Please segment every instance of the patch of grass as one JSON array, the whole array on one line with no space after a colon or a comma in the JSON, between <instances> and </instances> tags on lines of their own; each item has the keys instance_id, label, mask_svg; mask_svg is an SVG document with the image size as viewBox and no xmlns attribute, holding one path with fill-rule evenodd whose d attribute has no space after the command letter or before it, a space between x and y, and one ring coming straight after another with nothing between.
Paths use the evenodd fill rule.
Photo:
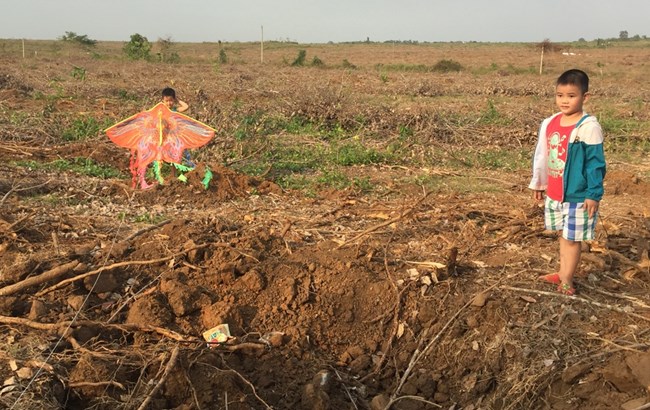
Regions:
<instances>
[{"instance_id":1,"label":"patch of grass","mask_svg":"<svg viewBox=\"0 0 650 410\"><path fill-rule=\"evenodd\" d=\"M306 196L311 197L315 197L315 190L314 186L313 179L301 174L287 174L289 175L284 175L276 179L275 181L278 185L284 189L295 190L303 191Z\"/></svg>"},{"instance_id":2,"label":"patch of grass","mask_svg":"<svg viewBox=\"0 0 650 410\"><path fill-rule=\"evenodd\" d=\"M275 147L269 150L264 154L264 158L271 164L273 164L273 169L277 171L281 171L300 172L313 170L318 168L324 161L325 153L321 147L316 147L300 145L293 146Z\"/></svg>"},{"instance_id":3,"label":"patch of grass","mask_svg":"<svg viewBox=\"0 0 650 410\"><path fill-rule=\"evenodd\" d=\"M531 164L532 152L527 149L505 149L497 147L491 148L483 148L479 150L469 149L460 149L454 150L452 154L444 153L430 157L428 160L433 166L455 169L464 169L471 168L495 170L509 171L526 170L530 168Z\"/></svg>"},{"instance_id":4,"label":"patch of grass","mask_svg":"<svg viewBox=\"0 0 650 410\"><path fill-rule=\"evenodd\" d=\"M458 62L454 60L444 59L439 61L432 67L432 71L445 73L452 72L459 72L463 70L463 66Z\"/></svg>"},{"instance_id":5,"label":"patch of grass","mask_svg":"<svg viewBox=\"0 0 650 410\"><path fill-rule=\"evenodd\" d=\"M348 59L343 59L342 64L342 68L347 69L353 70L357 68L358 67L347 60Z\"/></svg>"},{"instance_id":6,"label":"patch of grass","mask_svg":"<svg viewBox=\"0 0 650 410\"><path fill-rule=\"evenodd\" d=\"M345 166L371 164L376 164L385 162L388 158L388 154L383 153L371 148L367 148L359 142L351 142L335 147L331 155L331 161L335 164Z\"/></svg>"},{"instance_id":7,"label":"patch of grass","mask_svg":"<svg viewBox=\"0 0 650 410\"><path fill-rule=\"evenodd\" d=\"M327 187L331 187L337 189L344 189L351 186L352 182L346 175L341 172L337 170L333 169L334 170L323 170L320 176L317 177L315 181L320 186Z\"/></svg>"},{"instance_id":8,"label":"patch of grass","mask_svg":"<svg viewBox=\"0 0 650 410\"><path fill-rule=\"evenodd\" d=\"M314 56L311 63L311 66L316 67L324 67L325 65L325 64L318 56Z\"/></svg>"},{"instance_id":9,"label":"patch of grass","mask_svg":"<svg viewBox=\"0 0 650 410\"><path fill-rule=\"evenodd\" d=\"M354 187L363 193L369 193L373 191L374 190L374 186L371 181L369 177L354 177L352 182Z\"/></svg>"},{"instance_id":10,"label":"patch of grass","mask_svg":"<svg viewBox=\"0 0 650 410\"><path fill-rule=\"evenodd\" d=\"M451 176L429 175L420 175L413 178L401 182L412 183L424 187L427 191L443 193L485 193L504 192L504 186L494 183L481 179L476 178L470 175L466 176Z\"/></svg>"},{"instance_id":11,"label":"patch of grass","mask_svg":"<svg viewBox=\"0 0 650 410\"><path fill-rule=\"evenodd\" d=\"M167 219L166 216L161 214L148 212L144 212L133 217L133 222L138 222L142 223L155 224L159 223Z\"/></svg>"},{"instance_id":12,"label":"patch of grass","mask_svg":"<svg viewBox=\"0 0 650 410\"><path fill-rule=\"evenodd\" d=\"M607 157L616 158L628 162L635 163L645 161L645 156L650 153L650 140L641 136L605 136L604 145L604 149Z\"/></svg>"},{"instance_id":13,"label":"patch of grass","mask_svg":"<svg viewBox=\"0 0 650 410\"><path fill-rule=\"evenodd\" d=\"M410 72L429 72L433 71L432 67L422 64L382 64L380 63L375 66L376 69L382 71Z\"/></svg>"},{"instance_id":14,"label":"patch of grass","mask_svg":"<svg viewBox=\"0 0 650 410\"><path fill-rule=\"evenodd\" d=\"M101 123L96 119L92 117L82 117L80 118L75 118L69 126L62 131L62 138L66 141L80 141L95 137L111 124L107 120Z\"/></svg>"},{"instance_id":15,"label":"patch of grass","mask_svg":"<svg viewBox=\"0 0 650 410\"><path fill-rule=\"evenodd\" d=\"M74 66L71 72L71 76L74 78L82 81L86 79L86 69L82 67Z\"/></svg>"},{"instance_id":16,"label":"patch of grass","mask_svg":"<svg viewBox=\"0 0 650 410\"><path fill-rule=\"evenodd\" d=\"M113 94L118 98L121 100L126 101L137 101L141 98L137 95L138 94L132 93L124 89L119 89L113 92Z\"/></svg>"},{"instance_id":17,"label":"patch of grass","mask_svg":"<svg viewBox=\"0 0 650 410\"><path fill-rule=\"evenodd\" d=\"M64 171L73 172L82 175L104 179L124 177L122 172L117 169L110 166L101 165L88 158L77 157L71 160L64 159L60 159L47 163L41 163L34 161L20 161L16 162L17 166L28 168L34 170L53 171L66 172Z\"/></svg>"},{"instance_id":18,"label":"patch of grass","mask_svg":"<svg viewBox=\"0 0 650 410\"><path fill-rule=\"evenodd\" d=\"M509 125L511 122L511 120L501 114L497 109L493 100L489 99L487 103L487 106L485 110L482 114L478 122L482 124L489 125Z\"/></svg>"},{"instance_id":19,"label":"patch of grass","mask_svg":"<svg viewBox=\"0 0 650 410\"><path fill-rule=\"evenodd\" d=\"M305 62L306 56L306 50L299 50L298 54L296 58L292 63L291 66L303 66Z\"/></svg>"},{"instance_id":20,"label":"patch of grass","mask_svg":"<svg viewBox=\"0 0 650 410\"><path fill-rule=\"evenodd\" d=\"M633 118L625 118L609 111L606 111L599 115L598 119L603 131L607 135L621 136L634 135L639 135L645 125L645 124Z\"/></svg>"}]
</instances>

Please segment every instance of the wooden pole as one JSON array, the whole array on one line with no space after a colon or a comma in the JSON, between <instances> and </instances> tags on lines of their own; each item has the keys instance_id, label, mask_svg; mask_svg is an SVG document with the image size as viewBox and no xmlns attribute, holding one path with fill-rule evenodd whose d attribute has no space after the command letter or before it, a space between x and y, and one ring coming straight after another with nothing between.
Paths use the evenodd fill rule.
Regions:
<instances>
[{"instance_id":1,"label":"wooden pole","mask_svg":"<svg viewBox=\"0 0 650 410\"><path fill-rule=\"evenodd\" d=\"M542 75L543 71L543 67L544 51L545 47L546 46L542 45L541 50L540 66L539 70L539 74Z\"/></svg>"}]
</instances>

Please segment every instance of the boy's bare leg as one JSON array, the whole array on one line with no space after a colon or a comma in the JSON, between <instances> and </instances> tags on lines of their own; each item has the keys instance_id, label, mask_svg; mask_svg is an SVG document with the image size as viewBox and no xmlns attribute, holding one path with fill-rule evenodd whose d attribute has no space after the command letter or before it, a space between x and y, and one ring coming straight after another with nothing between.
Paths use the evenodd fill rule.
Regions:
<instances>
[{"instance_id":1,"label":"boy's bare leg","mask_svg":"<svg viewBox=\"0 0 650 410\"><path fill-rule=\"evenodd\" d=\"M573 288L573 278L579 263L581 255L581 242L571 241L561 237L559 240L560 244L560 268L558 272L560 278L561 284L566 284Z\"/></svg>"}]
</instances>

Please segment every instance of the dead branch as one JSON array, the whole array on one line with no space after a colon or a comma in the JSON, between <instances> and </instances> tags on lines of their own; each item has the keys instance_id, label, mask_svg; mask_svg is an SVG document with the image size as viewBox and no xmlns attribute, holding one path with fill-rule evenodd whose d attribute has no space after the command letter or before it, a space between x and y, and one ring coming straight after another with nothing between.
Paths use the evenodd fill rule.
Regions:
<instances>
[{"instance_id":1,"label":"dead branch","mask_svg":"<svg viewBox=\"0 0 650 410\"><path fill-rule=\"evenodd\" d=\"M146 265L154 264L167 261L183 255L191 251L209 246L210 244L201 244L166 257L149 260L139 261L125 261L116 263L93 270L76 276L62 281L39 292L34 296L41 297L46 294L63 287L68 284L105 271L125 266Z\"/></svg>"},{"instance_id":2,"label":"dead branch","mask_svg":"<svg viewBox=\"0 0 650 410\"><path fill-rule=\"evenodd\" d=\"M133 233L123 240L123 242L127 242L147 232L154 230L163 226L171 222L171 220L166 220L161 222L154 225L149 226L139 230Z\"/></svg>"},{"instance_id":3,"label":"dead branch","mask_svg":"<svg viewBox=\"0 0 650 410\"><path fill-rule=\"evenodd\" d=\"M345 241L338 246L337 249L340 249L375 231L384 227L392 224L411 215L417 208L431 193L429 192L424 195L411 207L396 217L385 221L372 227L365 230L351 239Z\"/></svg>"},{"instance_id":4,"label":"dead branch","mask_svg":"<svg viewBox=\"0 0 650 410\"><path fill-rule=\"evenodd\" d=\"M596 287L590 286L586 284L582 283L581 286L589 289L598 293L614 298L627 300L638 306L642 308L650 309L650 306L638 299L624 294L619 295L599 289Z\"/></svg>"},{"instance_id":5,"label":"dead branch","mask_svg":"<svg viewBox=\"0 0 650 410\"><path fill-rule=\"evenodd\" d=\"M9 225L7 229L10 231L13 231L13 228L23 222L28 219L30 219L36 214L33 212L21 218Z\"/></svg>"},{"instance_id":6,"label":"dead branch","mask_svg":"<svg viewBox=\"0 0 650 410\"><path fill-rule=\"evenodd\" d=\"M172 370L176 363L178 356L179 352L179 348L177 345L172 352L169 360L165 368L164 372L162 376L156 385L147 396L140 406L139 405L138 410L145 410L155 394L159 391L169 375L170 371Z\"/></svg>"},{"instance_id":7,"label":"dead branch","mask_svg":"<svg viewBox=\"0 0 650 410\"><path fill-rule=\"evenodd\" d=\"M391 406L399 401L406 399L417 401L433 406L438 408L442 408L442 406L436 403L427 400L421 397L417 396L409 395L404 395L406 396L401 396L390 400L390 402L386 405L385 409L387 410L391 408Z\"/></svg>"},{"instance_id":8,"label":"dead branch","mask_svg":"<svg viewBox=\"0 0 650 410\"><path fill-rule=\"evenodd\" d=\"M28 190L35 189L48 184L51 180L52 179L49 179L43 183L33 186L29 187L21 188L12 187L0 200L0 204L2 204L11 193L15 192L19 192Z\"/></svg>"},{"instance_id":9,"label":"dead branch","mask_svg":"<svg viewBox=\"0 0 650 410\"><path fill-rule=\"evenodd\" d=\"M388 406L383 410L389 410L390 407L398 397L399 392L408 378L415 365L419 360L421 358L426 356L433 345L435 343L439 340L442 335L465 309L473 303L476 295L469 299L443 326L439 332L432 338L422 350L419 350L428 334L429 327L425 333L420 339L418 346L412 356L408 366L404 373L400 379L398 386L395 391L391 396L391 400ZM483 294L498 286L499 283L504 280L508 280L510 276L504 277L498 282L490 286L478 294Z\"/></svg>"},{"instance_id":10,"label":"dead branch","mask_svg":"<svg viewBox=\"0 0 650 410\"><path fill-rule=\"evenodd\" d=\"M66 274L75 269L80 263L77 259L56 267L36 276L30 277L24 280L0 289L0 296L7 296L23 290L32 286L38 285L57 278Z\"/></svg>"},{"instance_id":11,"label":"dead branch","mask_svg":"<svg viewBox=\"0 0 650 410\"><path fill-rule=\"evenodd\" d=\"M111 386L116 387L122 390L126 390L126 388L121 383L114 381L107 381L103 382L76 382L68 383L68 387L72 388L83 387L96 387Z\"/></svg>"},{"instance_id":12,"label":"dead branch","mask_svg":"<svg viewBox=\"0 0 650 410\"><path fill-rule=\"evenodd\" d=\"M0 315L0 324L15 325L21 325L40 330L59 331L69 327L94 326L104 328L117 329L129 332L138 332L155 333L173 340L181 342L192 342L196 341L187 338L178 333L171 330L159 327L147 325L142 325L130 323L124 324L109 324L93 321L66 321L55 323L44 323L22 318Z\"/></svg>"},{"instance_id":13,"label":"dead branch","mask_svg":"<svg viewBox=\"0 0 650 410\"><path fill-rule=\"evenodd\" d=\"M631 312L626 311L625 309L620 307L589 300L575 296L570 296L555 292L542 291L530 289L520 288L502 285L500 288L503 289L527 293L564 298L565 300L575 301L600 307L626 314L632 317L646 321L650 322L650 318Z\"/></svg>"}]
</instances>

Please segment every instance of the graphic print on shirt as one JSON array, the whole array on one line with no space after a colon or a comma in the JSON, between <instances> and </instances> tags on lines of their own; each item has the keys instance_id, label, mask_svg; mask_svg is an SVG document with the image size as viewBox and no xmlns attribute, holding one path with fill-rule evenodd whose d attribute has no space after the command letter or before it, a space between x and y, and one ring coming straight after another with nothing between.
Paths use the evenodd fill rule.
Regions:
<instances>
[{"instance_id":1,"label":"graphic print on shirt","mask_svg":"<svg viewBox=\"0 0 650 410\"><path fill-rule=\"evenodd\" d=\"M548 140L548 148L549 152L548 157L548 175L555 178L561 177L565 167L566 147L565 141L568 135L562 135L557 131L552 134Z\"/></svg>"}]
</instances>

